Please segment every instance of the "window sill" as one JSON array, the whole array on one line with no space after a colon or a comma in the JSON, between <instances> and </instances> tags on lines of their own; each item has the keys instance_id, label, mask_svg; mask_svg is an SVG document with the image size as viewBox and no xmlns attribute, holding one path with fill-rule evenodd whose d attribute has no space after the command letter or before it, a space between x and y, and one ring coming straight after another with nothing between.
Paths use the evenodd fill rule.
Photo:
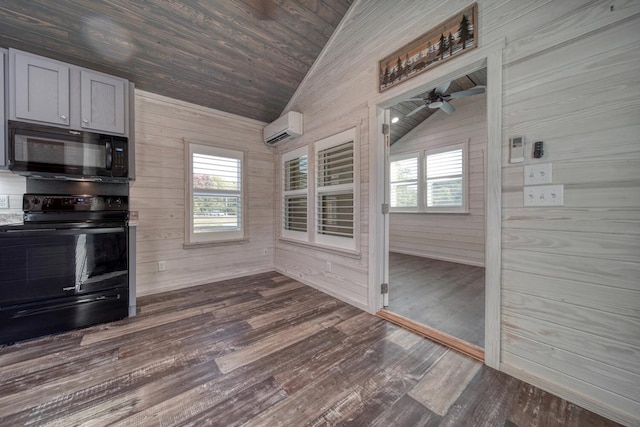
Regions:
<instances>
[{"instance_id":1,"label":"window sill","mask_svg":"<svg viewBox=\"0 0 640 427\"><path fill-rule=\"evenodd\" d=\"M219 240L213 241L199 242L183 243L183 249L193 249L206 247L210 247L223 246L237 244L246 244L251 241L247 238L242 238L238 239Z\"/></svg>"},{"instance_id":2,"label":"window sill","mask_svg":"<svg viewBox=\"0 0 640 427\"><path fill-rule=\"evenodd\" d=\"M344 249L328 246L323 245L311 242L307 242L283 237L279 237L278 241L285 243L308 248L310 249L319 250L324 252L343 255L352 258L357 259L361 259L361 253L360 251Z\"/></svg>"},{"instance_id":3,"label":"window sill","mask_svg":"<svg viewBox=\"0 0 640 427\"><path fill-rule=\"evenodd\" d=\"M430 215L433 214L439 215L443 214L452 215L450 214L457 215L468 215L471 213L468 211L390 211L390 214L426 214Z\"/></svg>"}]
</instances>

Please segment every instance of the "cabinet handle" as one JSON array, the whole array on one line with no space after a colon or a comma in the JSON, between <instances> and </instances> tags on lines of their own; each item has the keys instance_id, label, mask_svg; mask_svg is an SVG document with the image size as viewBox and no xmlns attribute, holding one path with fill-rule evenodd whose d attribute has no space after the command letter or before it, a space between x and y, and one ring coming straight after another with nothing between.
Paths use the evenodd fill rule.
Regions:
<instances>
[{"instance_id":1,"label":"cabinet handle","mask_svg":"<svg viewBox=\"0 0 640 427\"><path fill-rule=\"evenodd\" d=\"M63 120L67 120L67 116L63 115L62 115L59 117Z\"/></svg>"},{"instance_id":2,"label":"cabinet handle","mask_svg":"<svg viewBox=\"0 0 640 427\"><path fill-rule=\"evenodd\" d=\"M83 119L82 122L84 123L88 123L89 122L88 119Z\"/></svg>"}]
</instances>

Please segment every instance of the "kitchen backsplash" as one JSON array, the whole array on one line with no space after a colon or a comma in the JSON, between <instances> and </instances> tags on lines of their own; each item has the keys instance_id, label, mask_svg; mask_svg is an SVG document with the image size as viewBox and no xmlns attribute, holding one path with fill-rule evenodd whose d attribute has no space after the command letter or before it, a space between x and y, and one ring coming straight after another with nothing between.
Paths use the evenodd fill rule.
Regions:
<instances>
[{"instance_id":1,"label":"kitchen backsplash","mask_svg":"<svg viewBox=\"0 0 640 427\"><path fill-rule=\"evenodd\" d=\"M23 223L23 214L21 213L15 213L11 212L7 213L5 212L0 212L0 225L15 224L19 224Z\"/></svg>"},{"instance_id":2,"label":"kitchen backsplash","mask_svg":"<svg viewBox=\"0 0 640 427\"><path fill-rule=\"evenodd\" d=\"M4 195L8 196L9 202L9 208L0 208L0 225L18 223L22 223L23 219L22 199L23 195L26 191L26 179L21 176L15 175L10 172L5 170L6 171L0 171L0 195Z\"/></svg>"}]
</instances>

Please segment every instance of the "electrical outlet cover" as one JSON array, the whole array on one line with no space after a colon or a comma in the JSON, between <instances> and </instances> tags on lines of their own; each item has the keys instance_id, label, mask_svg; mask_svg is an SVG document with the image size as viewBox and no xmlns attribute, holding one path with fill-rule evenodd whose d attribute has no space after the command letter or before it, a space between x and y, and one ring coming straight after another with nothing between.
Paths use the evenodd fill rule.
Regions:
<instances>
[{"instance_id":1,"label":"electrical outlet cover","mask_svg":"<svg viewBox=\"0 0 640 427\"><path fill-rule=\"evenodd\" d=\"M9 207L9 196L7 195L0 195L0 209L8 209Z\"/></svg>"}]
</instances>

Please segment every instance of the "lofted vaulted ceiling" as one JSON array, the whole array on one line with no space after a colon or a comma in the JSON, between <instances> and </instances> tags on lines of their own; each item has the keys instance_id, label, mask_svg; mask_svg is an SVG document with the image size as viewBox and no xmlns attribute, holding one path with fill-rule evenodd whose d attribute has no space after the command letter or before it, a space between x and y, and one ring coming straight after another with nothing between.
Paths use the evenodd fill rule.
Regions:
<instances>
[{"instance_id":1,"label":"lofted vaulted ceiling","mask_svg":"<svg viewBox=\"0 0 640 427\"><path fill-rule=\"evenodd\" d=\"M12 47L129 79L135 83L137 88L269 123L278 117L354 0L109 0L3 0L0 4L0 47Z\"/></svg>"},{"instance_id":2,"label":"lofted vaulted ceiling","mask_svg":"<svg viewBox=\"0 0 640 427\"><path fill-rule=\"evenodd\" d=\"M390 125L390 143L393 144L426 119L439 109L424 108L408 116L416 108L424 104L423 102L411 101L407 100L393 106L390 110L391 117L398 117L398 122ZM487 80L487 72L485 67L468 75L463 76L457 79L453 80L444 94L449 94L470 89L476 86L486 86ZM428 97L429 91L415 97ZM455 107L457 100L454 99L449 102Z\"/></svg>"}]
</instances>

